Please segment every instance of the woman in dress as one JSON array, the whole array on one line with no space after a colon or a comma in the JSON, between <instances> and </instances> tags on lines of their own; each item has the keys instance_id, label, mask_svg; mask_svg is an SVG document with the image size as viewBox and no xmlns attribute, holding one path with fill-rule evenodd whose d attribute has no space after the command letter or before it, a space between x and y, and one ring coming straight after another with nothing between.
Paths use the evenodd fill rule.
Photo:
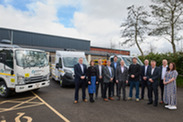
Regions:
<instances>
[{"instance_id":1,"label":"woman in dress","mask_svg":"<svg viewBox=\"0 0 183 122\"><path fill-rule=\"evenodd\" d=\"M94 103L92 102L94 102L93 95L96 91L96 84L98 84L97 74L97 70L95 66L94 67L94 62L92 59L90 62L90 66L87 71L88 71L87 75L88 73L88 89L90 100L90 102Z\"/></svg>"},{"instance_id":2,"label":"woman in dress","mask_svg":"<svg viewBox=\"0 0 183 122\"><path fill-rule=\"evenodd\" d=\"M165 104L168 104L164 107L169 109L171 110L174 109L177 109L177 96L176 98L177 94L176 79L178 75L178 72L176 71L176 67L175 63L170 63L169 66L169 70L166 72L165 77L163 82L165 86L164 91L164 100Z\"/></svg>"}]
</instances>

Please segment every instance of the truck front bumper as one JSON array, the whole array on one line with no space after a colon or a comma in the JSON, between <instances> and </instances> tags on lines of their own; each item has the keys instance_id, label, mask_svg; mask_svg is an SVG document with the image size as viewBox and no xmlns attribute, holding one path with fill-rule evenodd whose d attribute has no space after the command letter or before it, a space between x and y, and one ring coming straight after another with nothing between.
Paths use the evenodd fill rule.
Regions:
<instances>
[{"instance_id":1,"label":"truck front bumper","mask_svg":"<svg viewBox=\"0 0 183 122\"><path fill-rule=\"evenodd\" d=\"M17 93L24 92L36 89L43 88L41 87L46 87L50 85L50 80L46 81L44 81L36 83L29 84L17 85L16 84L15 91Z\"/></svg>"}]
</instances>

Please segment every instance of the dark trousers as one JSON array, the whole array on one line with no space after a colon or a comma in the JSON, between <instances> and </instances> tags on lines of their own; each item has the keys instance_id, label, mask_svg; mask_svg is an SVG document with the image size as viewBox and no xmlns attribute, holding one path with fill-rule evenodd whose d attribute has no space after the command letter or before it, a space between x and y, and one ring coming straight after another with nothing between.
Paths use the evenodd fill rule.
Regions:
<instances>
[{"instance_id":1,"label":"dark trousers","mask_svg":"<svg viewBox=\"0 0 183 122\"><path fill-rule=\"evenodd\" d=\"M119 96L118 93L118 83L116 83L116 79L114 77L112 85L111 97L112 96L116 95L115 94L114 93L116 88L116 94L118 96Z\"/></svg>"},{"instance_id":2,"label":"dark trousers","mask_svg":"<svg viewBox=\"0 0 183 122\"><path fill-rule=\"evenodd\" d=\"M99 79L98 84L96 84L96 97L98 97L98 91L100 85L101 87L101 93L102 99L104 97L103 92L104 91L103 86L103 79Z\"/></svg>"},{"instance_id":3,"label":"dark trousers","mask_svg":"<svg viewBox=\"0 0 183 122\"><path fill-rule=\"evenodd\" d=\"M164 87L163 80L160 80L160 84L161 94L161 101L163 101L164 89Z\"/></svg>"},{"instance_id":4,"label":"dark trousers","mask_svg":"<svg viewBox=\"0 0 183 122\"><path fill-rule=\"evenodd\" d=\"M111 93L113 84L112 82L108 83L104 83L104 98L107 98L107 94L106 96L107 93L107 89L108 91L108 97L111 97Z\"/></svg>"},{"instance_id":5,"label":"dark trousers","mask_svg":"<svg viewBox=\"0 0 183 122\"><path fill-rule=\"evenodd\" d=\"M77 80L79 81L75 81L75 100L79 101L78 100L79 96L79 88L82 87L82 99L84 100L86 97L86 91L85 93L86 85L86 80Z\"/></svg>"},{"instance_id":6,"label":"dark trousers","mask_svg":"<svg viewBox=\"0 0 183 122\"><path fill-rule=\"evenodd\" d=\"M145 90L145 86L146 87L148 91L147 79L146 81L142 79L141 84L141 98L144 99ZM147 93L148 99L149 97Z\"/></svg>"},{"instance_id":7,"label":"dark trousers","mask_svg":"<svg viewBox=\"0 0 183 122\"><path fill-rule=\"evenodd\" d=\"M118 82L118 97L121 97L121 87L123 90L123 99L126 99L126 88L125 90L126 86L126 81L122 81Z\"/></svg>"},{"instance_id":8,"label":"dark trousers","mask_svg":"<svg viewBox=\"0 0 183 122\"><path fill-rule=\"evenodd\" d=\"M155 99L154 101L156 105L158 102L158 83L152 83L148 82L148 90L149 98L149 102L153 102L153 98L151 97L153 97L153 93L154 93Z\"/></svg>"}]
</instances>

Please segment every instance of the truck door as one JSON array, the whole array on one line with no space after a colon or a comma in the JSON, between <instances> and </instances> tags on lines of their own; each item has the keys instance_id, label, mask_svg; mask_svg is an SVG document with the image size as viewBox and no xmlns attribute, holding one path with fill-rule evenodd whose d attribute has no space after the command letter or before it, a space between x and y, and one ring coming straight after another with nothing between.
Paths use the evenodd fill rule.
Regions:
<instances>
[{"instance_id":1,"label":"truck door","mask_svg":"<svg viewBox=\"0 0 183 122\"><path fill-rule=\"evenodd\" d=\"M62 59L60 56L58 62L56 65L56 75L58 76L58 80L60 80L60 76L61 76L63 72L63 68Z\"/></svg>"},{"instance_id":2,"label":"truck door","mask_svg":"<svg viewBox=\"0 0 183 122\"><path fill-rule=\"evenodd\" d=\"M4 50L0 51L1 54L5 54L6 56L6 61L4 62L0 62L4 64L2 65L1 63L0 75L5 79L6 83L6 84L8 87L12 87L13 88L15 84L15 79L14 68L13 55L13 51L11 50Z\"/></svg>"}]
</instances>

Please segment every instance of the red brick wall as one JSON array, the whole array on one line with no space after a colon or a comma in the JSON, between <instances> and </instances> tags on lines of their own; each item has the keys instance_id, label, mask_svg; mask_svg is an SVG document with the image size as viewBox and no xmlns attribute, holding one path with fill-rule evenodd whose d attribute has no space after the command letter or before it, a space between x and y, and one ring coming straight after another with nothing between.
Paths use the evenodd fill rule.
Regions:
<instances>
[{"instance_id":1,"label":"red brick wall","mask_svg":"<svg viewBox=\"0 0 183 122\"><path fill-rule=\"evenodd\" d=\"M130 55L130 52L129 51L125 51L112 49L106 49L100 48L90 47L90 50L93 51L100 51L105 52L118 54L125 55Z\"/></svg>"}]
</instances>

